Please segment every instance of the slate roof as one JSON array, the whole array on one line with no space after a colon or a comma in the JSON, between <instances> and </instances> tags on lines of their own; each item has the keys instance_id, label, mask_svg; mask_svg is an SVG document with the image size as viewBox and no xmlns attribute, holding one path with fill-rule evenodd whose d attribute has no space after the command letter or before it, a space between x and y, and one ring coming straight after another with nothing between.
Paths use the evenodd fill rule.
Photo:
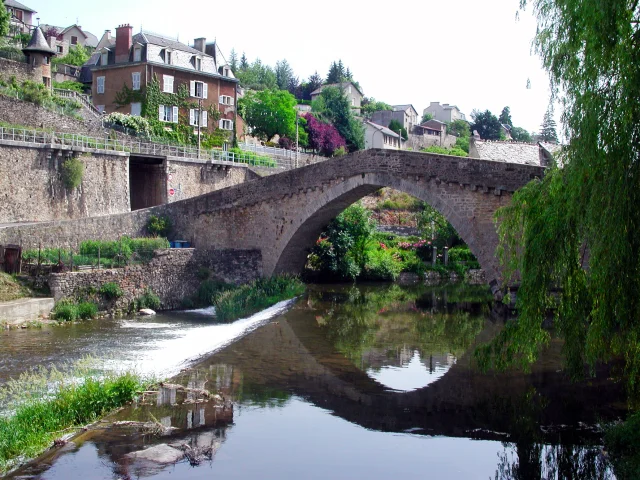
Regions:
<instances>
[{"instance_id":1,"label":"slate roof","mask_svg":"<svg viewBox=\"0 0 640 480\"><path fill-rule=\"evenodd\" d=\"M399 138L400 136L395 132L386 127L376 124L370 121L366 121L363 123L365 123L389 136L396 137L394 138Z\"/></svg>"},{"instance_id":2,"label":"slate roof","mask_svg":"<svg viewBox=\"0 0 640 480\"><path fill-rule=\"evenodd\" d=\"M414 111L416 115L418 114L417 110L414 108L412 104L407 104L405 105L396 105L392 106L394 112L395 111L405 111L410 108Z\"/></svg>"},{"instance_id":3,"label":"slate roof","mask_svg":"<svg viewBox=\"0 0 640 480\"><path fill-rule=\"evenodd\" d=\"M55 29L59 35L63 35L69 30L76 26L85 37L85 46L87 46L95 48L97 45L99 40L95 35L88 31L84 30L79 26L75 24L65 28L53 25L45 24L40 24L40 27L44 33L51 28Z\"/></svg>"},{"instance_id":4,"label":"slate roof","mask_svg":"<svg viewBox=\"0 0 640 480\"><path fill-rule=\"evenodd\" d=\"M202 52L176 40L166 38L158 35L143 31L142 33L135 34L133 37L133 43L137 42L144 45L149 44L165 47L190 53L201 55L207 55Z\"/></svg>"},{"instance_id":5,"label":"slate roof","mask_svg":"<svg viewBox=\"0 0 640 480\"><path fill-rule=\"evenodd\" d=\"M311 96L320 94L325 87L335 87L344 88L350 85L351 85L359 92L361 96L365 96L364 95L356 85L352 82L344 82L340 83L330 84L323 85L317 89L310 93Z\"/></svg>"},{"instance_id":6,"label":"slate roof","mask_svg":"<svg viewBox=\"0 0 640 480\"><path fill-rule=\"evenodd\" d=\"M49 46L40 27L34 28L34 32L26 48L22 48L23 52L36 52L49 53L55 55L56 51Z\"/></svg>"},{"instance_id":7,"label":"slate roof","mask_svg":"<svg viewBox=\"0 0 640 480\"><path fill-rule=\"evenodd\" d=\"M540 166L540 146L536 143L508 142L475 140L474 143L479 159L532 165Z\"/></svg>"},{"instance_id":8,"label":"slate roof","mask_svg":"<svg viewBox=\"0 0 640 480\"><path fill-rule=\"evenodd\" d=\"M27 12L37 13L36 11L14 0L6 0L4 1L5 7L10 7L15 8L26 11Z\"/></svg>"}]
</instances>

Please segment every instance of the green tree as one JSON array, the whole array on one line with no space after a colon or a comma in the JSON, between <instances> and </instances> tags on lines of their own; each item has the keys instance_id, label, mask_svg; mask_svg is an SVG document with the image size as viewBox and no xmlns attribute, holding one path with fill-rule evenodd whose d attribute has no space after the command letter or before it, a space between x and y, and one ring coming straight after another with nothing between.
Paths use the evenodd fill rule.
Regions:
<instances>
[{"instance_id":1,"label":"green tree","mask_svg":"<svg viewBox=\"0 0 640 480\"><path fill-rule=\"evenodd\" d=\"M62 57L55 57L52 59L52 63L61 64L80 66L84 65L86 63L90 56L87 48L81 45L75 45L70 48L68 54Z\"/></svg>"},{"instance_id":2,"label":"green tree","mask_svg":"<svg viewBox=\"0 0 640 480\"><path fill-rule=\"evenodd\" d=\"M388 128L398 134L405 140L407 140L408 136L406 129L403 126L398 120L394 119L392 119L389 124Z\"/></svg>"},{"instance_id":3,"label":"green tree","mask_svg":"<svg viewBox=\"0 0 640 480\"><path fill-rule=\"evenodd\" d=\"M481 112L473 109L471 116L474 122L471 126L471 131L477 131L483 140L500 140L502 129L499 120L488 110Z\"/></svg>"},{"instance_id":4,"label":"green tree","mask_svg":"<svg viewBox=\"0 0 640 480\"><path fill-rule=\"evenodd\" d=\"M524 142L531 143L532 141L532 137L530 133L526 130L522 128L518 127L513 127L511 130L511 135L513 139L520 142Z\"/></svg>"},{"instance_id":5,"label":"green tree","mask_svg":"<svg viewBox=\"0 0 640 480\"><path fill-rule=\"evenodd\" d=\"M283 137L295 138L296 116L295 106L297 102L289 92L284 90L263 90L255 92L249 92L239 100L239 109L246 124L252 128L253 135L264 140L269 141L276 135Z\"/></svg>"},{"instance_id":6,"label":"green tree","mask_svg":"<svg viewBox=\"0 0 640 480\"><path fill-rule=\"evenodd\" d=\"M371 118L372 114L377 111L389 111L393 109L390 105L383 102L377 101L373 98L364 97L361 104L362 109L362 113L365 118Z\"/></svg>"},{"instance_id":7,"label":"green tree","mask_svg":"<svg viewBox=\"0 0 640 480\"><path fill-rule=\"evenodd\" d=\"M249 63L247 58L244 52L243 51L241 58L240 57L239 69L243 71L248 69L249 67Z\"/></svg>"},{"instance_id":8,"label":"green tree","mask_svg":"<svg viewBox=\"0 0 640 480\"><path fill-rule=\"evenodd\" d=\"M333 84L340 83L347 80L346 72L343 63L341 59L337 62L332 62L327 76L326 83L329 84Z\"/></svg>"},{"instance_id":9,"label":"green tree","mask_svg":"<svg viewBox=\"0 0 640 480\"><path fill-rule=\"evenodd\" d=\"M429 112L424 112L421 120L421 124L422 124L434 118L433 114Z\"/></svg>"},{"instance_id":10,"label":"green tree","mask_svg":"<svg viewBox=\"0 0 640 480\"><path fill-rule=\"evenodd\" d=\"M231 71L235 73L237 70L239 65L238 61L238 57L236 52L233 48L230 53L229 61L229 65L231 69Z\"/></svg>"},{"instance_id":11,"label":"green tree","mask_svg":"<svg viewBox=\"0 0 640 480\"><path fill-rule=\"evenodd\" d=\"M485 366L491 361L498 366L513 364L530 365L551 336L541 326L550 306L555 306L555 330L564 341L564 354L570 371L577 376L584 374L583 364L620 358L624 360L624 373L631 400L637 401L640 383L640 211L640 91L640 11L637 1L619 0L521 0L521 8L532 3L539 23L533 46L551 77L552 94L562 103L564 132L570 143L561 152L562 168L551 168L541 180L535 180L514 194L511 205L498 212L501 255L506 264L505 281L517 270L521 276L517 299L519 320L509 323L493 343L477 352Z\"/></svg>"},{"instance_id":12,"label":"green tree","mask_svg":"<svg viewBox=\"0 0 640 480\"><path fill-rule=\"evenodd\" d=\"M425 203L423 210L417 216L417 225L423 239L431 239L433 245L440 249L446 246L450 247L462 242L455 229L446 219L446 218L435 209L429 205Z\"/></svg>"},{"instance_id":13,"label":"green tree","mask_svg":"<svg viewBox=\"0 0 640 480\"><path fill-rule=\"evenodd\" d=\"M544 141L549 142L558 143L558 139L556 129L556 123L553 117L553 109L549 108L546 112L543 118L543 123L541 124L540 139Z\"/></svg>"},{"instance_id":14,"label":"green tree","mask_svg":"<svg viewBox=\"0 0 640 480\"><path fill-rule=\"evenodd\" d=\"M287 90L289 86L291 80L294 76L293 71L286 59L281 60L276 62L275 71L277 85L279 89L283 90Z\"/></svg>"},{"instance_id":15,"label":"green tree","mask_svg":"<svg viewBox=\"0 0 640 480\"><path fill-rule=\"evenodd\" d=\"M318 114L321 118L330 122L334 125L340 134L346 141L350 151L360 150L364 148L364 128L361 122L354 118L350 103L342 89L337 87L325 87L320 94L312 104L312 111Z\"/></svg>"},{"instance_id":16,"label":"green tree","mask_svg":"<svg viewBox=\"0 0 640 480\"><path fill-rule=\"evenodd\" d=\"M4 37L9 34L10 26L10 15L5 5L4 4L4 0L0 0L0 37Z\"/></svg>"},{"instance_id":17,"label":"green tree","mask_svg":"<svg viewBox=\"0 0 640 480\"><path fill-rule=\"evenodd\" d=\"M499 117L499 122L502 124L506 125L513 126L513 125L510 112L510 108L507 106L505 106L502 111Z\"/></svg>"}]
</instances>

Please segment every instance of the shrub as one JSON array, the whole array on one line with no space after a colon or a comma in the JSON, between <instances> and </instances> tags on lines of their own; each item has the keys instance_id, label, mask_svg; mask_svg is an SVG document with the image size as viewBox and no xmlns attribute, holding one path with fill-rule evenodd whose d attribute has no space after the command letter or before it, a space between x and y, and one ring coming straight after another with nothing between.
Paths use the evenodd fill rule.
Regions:
<instances>
[{"instance_id":1,"label":"shrub","mask_svg":"<svg viewBox=\"0 0 640 480\"><path fill-rule=\"evenodd\" d=\"M397 254L390 250L379 250L375 249L368 252L368 260L364 269L364 276L370 280L395 280L398 276L402 269L402 264Z\"/></svg>"},{"instance_id":2,"label":"shrub","mask_svg":"<svg viewBox=\"0 0 640 480\"><path fill-rule=\"evenodd\" d=\"M168 235L172 228L172 224L170 218L165 216L161 216L151 215L146 225L147 229L151 235L163 237Z\"/></svg>"},{"instance_id":3,"label":"shrub","mask_svg":"<svg viewBox=\"0 0 640 480\"><path fill-rule=\"evenodd\" d=\"M80 186L82 182L84 171L84 164L78 158L68 158L62 165L62 180L66 188L70 190L74 189Z\"/></svg>"},{"instance_id":4,"label":"shrub","mask_svg":"<svg viewBox=\"0 0 640 480\"><path fill-rule=\"evenodd\" d=\"M78 307L74 301L70 299L64 299L56 303L52 312L52 317L57 320L68 321L74 321L79 317Z\"/></svg>"},{"instance_id":5,"label":"shrub","mask_svg":"<svg viewBox=\"0 0 640 480\"><path fill-rule=\"evenodd\" d=\"M77 306L78 317L83 320L96 318L98 313L98 309L97 305L91 302L80 302Z\"/></svg>"},{"instance_id":6,"label":"shrub","mask_svg":"<svg viewBox=\"0 0 640 480\"><path fill-rule=\"evenodd\" d=\"M147 289L144 294L137 299L137 304L139 309L142 308L147 308L155 310L159 309L161 305L160 297L151 290L152 289Z\"/></svg>"},{"instance_id":7,"label":"shrub","mask_svg":"<svg viewBox=\"0 0 640 480\"><path fill-rule=\"evenodd\" d=\"M640 411L629 416L626 421L619 423L607 426L605 430L604 443L611 456L611 460L617 478L624 479L640 478L640 453L638 449L640 442Z\"/></svg>"},{"instance_id":8,"label":"shrub","mask_svg":"<svg viewBox=\"0 0 640 480\"><path fill-rule=\"evenodd\" d=\"M81 94L84 93L84 88L85 88L83 84L79 82L70 80L66 80L62 82L53 82L53 87L56 89L71 90Z\"/></svg>"},{"instance_id":9,"label":"shrub","mask_svg":"<svg viewBox=\"0 0 640 480\"><path fill-rule=\"evenodd\" d=\"M122 297L124 293L121 287L117 283L113 282L107 282L101 286L99 292L105 297L109 300L113 300Z\"/></svg>"},{"instance_id":10,"label":"shrub","mask_svg":"<svg viewBox=\"0 0 640 480\"><path fill-rule=\"evenodd\" d=\"M149 122L146 118L139 116L134 116L117 112L112 112L104 118L105 122L111 123L125 127L134 131L136 135L140 135L149 136L151 133L151 126Z\"/></svg>"},{"instance_id":11,"label":"shrub","mask_svg":"<svg viewBox=\"0 0 640 480\"><path fill-rule=\"evenodd\" d=\"M201 283L195 296L192 300L195 305L202 307L213 305L215 300L215 296L219 293L233 288L233 286L217 280L209 279Z\"/></svg>"}]
</instances>

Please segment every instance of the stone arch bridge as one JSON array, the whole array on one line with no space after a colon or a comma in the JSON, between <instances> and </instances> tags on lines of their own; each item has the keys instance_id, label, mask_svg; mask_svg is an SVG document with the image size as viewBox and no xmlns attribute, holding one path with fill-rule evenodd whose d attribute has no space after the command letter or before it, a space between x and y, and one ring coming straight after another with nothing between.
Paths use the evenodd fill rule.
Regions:
<instances>
[{"instance_id":1,"label":"stone arch bridge","mask_svg":"<svg viewBox=\"0 0 640 480\"><path fill-rule=\"evenodd\" d=\"M298 273L302 270L308 251L329 221L352 203L382 187L390 187L407 193L426 202L443 214L475 254L486 273L487 281L494 287L500 283L500 267L495 255L497 240L493 214L500 207L509 204L513 192L535 178L543 175L544 167L414 152L371 149L273 175L175 203L118 215L11 228L0 230L0 242L29 244L32 238L39 238L42 244L74 244L86 238L104 238L142 234L149 215L167 215L172 219L176 235L191 242L196 248L235 249L258 249L262 255L262 276L285 272Z\"/></svg>"}]
</instances>

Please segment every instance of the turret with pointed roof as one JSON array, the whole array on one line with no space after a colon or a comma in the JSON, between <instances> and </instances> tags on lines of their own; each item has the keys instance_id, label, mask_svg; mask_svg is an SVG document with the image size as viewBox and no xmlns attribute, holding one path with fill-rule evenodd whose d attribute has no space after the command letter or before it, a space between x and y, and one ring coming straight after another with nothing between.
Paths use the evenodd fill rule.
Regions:
<instances>
[{"instance_id":1,"label":"turret with pointed roof","mask_svg":"<svg viewBox=\"0 0 640 480\"><path fill-rule=\"evenodd\" d=\"M51 69L50 60L52 56L56 55L55 50L49 46L40 27L36 27L27 47L23 48L23 52L27 57L29 64L35 68L40 68L43 82L47 87L51 87Z\"/></svg>"}]
</instances>

